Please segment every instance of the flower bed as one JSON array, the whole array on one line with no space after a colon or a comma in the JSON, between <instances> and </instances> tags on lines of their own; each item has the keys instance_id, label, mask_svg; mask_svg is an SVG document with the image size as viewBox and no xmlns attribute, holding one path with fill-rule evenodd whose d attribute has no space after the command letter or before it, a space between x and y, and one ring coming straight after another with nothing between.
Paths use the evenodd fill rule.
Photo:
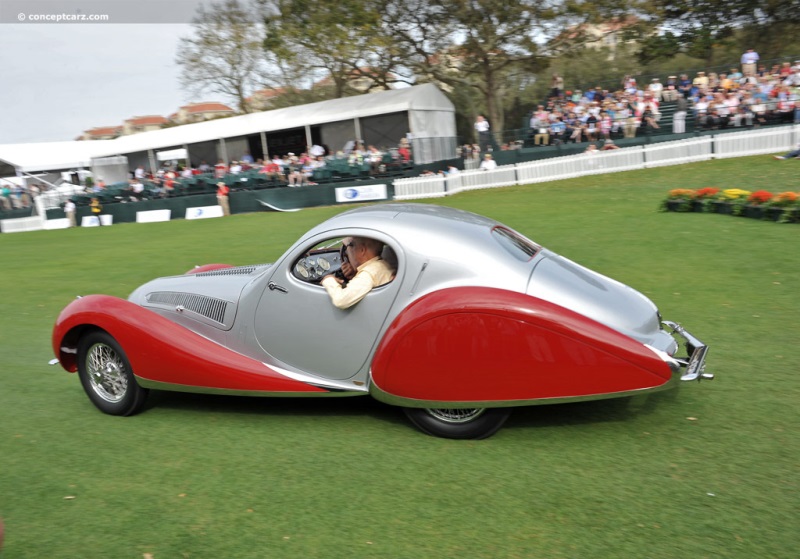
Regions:
<instances>
[{"instance_id":1,"label":"flower bed","mask_svg":"<svg viewBox=\"0 0 800 559\"><path fill-rule=\"evenodd\" d=\"M722 190L714 187L706 187L698 189L690 189L680 188L671 190L661 204L660 209L664 211L687 212L701 212L716 213L774 221L784 223L800 223L800 192L785 192L774 194L766 190L750 191L738 188L726 189Z\"/></svg>"}]
</instances>

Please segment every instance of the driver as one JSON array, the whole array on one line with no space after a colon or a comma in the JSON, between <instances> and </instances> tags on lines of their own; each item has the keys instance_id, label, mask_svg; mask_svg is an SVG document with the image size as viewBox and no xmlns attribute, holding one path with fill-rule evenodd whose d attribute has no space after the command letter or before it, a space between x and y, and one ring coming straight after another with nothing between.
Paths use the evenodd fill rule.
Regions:
<instances>
[{"instance_id":1,"label":"driver","mask_svg":"<svg viewBox=\"0 0 800 559\"><path fill-rule=\"evenodd\" d=\"M345 281L331 274L327 275L322 279L321 284L326 290L335 306L340 309L346 309L356 304L368 294L373 288L389 282L393 279L394 270L379 256L384 244L374 239L361 237L348 237L343 240L347 261L342 264L342 271L349 280L345 286Z\"/></svg>"}]
</instances>

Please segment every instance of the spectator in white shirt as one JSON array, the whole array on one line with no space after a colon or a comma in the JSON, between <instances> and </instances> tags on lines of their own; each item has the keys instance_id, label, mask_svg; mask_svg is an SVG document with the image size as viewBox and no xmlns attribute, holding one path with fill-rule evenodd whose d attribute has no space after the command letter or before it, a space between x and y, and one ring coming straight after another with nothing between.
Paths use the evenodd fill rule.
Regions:
<instances>
[{"instance_id":1,"label":"spectator in white shirt","mask_svg":"<svg viewBox=\"0 0 800 559\"><path fill-rule=\"evenodd\" d=\"M492 155L487 153L484 157L484 159L481 163L479 169L488 171L493 170L497 168L497 163L492 157Z\"/></svg>"}]
</instances>

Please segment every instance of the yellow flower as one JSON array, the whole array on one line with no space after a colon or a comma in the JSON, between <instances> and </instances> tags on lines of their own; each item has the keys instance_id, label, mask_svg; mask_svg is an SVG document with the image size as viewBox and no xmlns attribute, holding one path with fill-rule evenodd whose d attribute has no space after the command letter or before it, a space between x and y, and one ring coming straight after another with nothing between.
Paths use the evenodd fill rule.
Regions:
<instances>
[{"instance_id":1,"label":"yellow flower","mask_svg":"<svg viewBox=\"0 0 800 559\"><path fill-rule=\"evenodd\" d=\"M727 189L722 191L721 197L726 200L735 200L741 198L745 198L750 196L751 192L746 190L735 188Z\"/></svg>"}]
</instances>

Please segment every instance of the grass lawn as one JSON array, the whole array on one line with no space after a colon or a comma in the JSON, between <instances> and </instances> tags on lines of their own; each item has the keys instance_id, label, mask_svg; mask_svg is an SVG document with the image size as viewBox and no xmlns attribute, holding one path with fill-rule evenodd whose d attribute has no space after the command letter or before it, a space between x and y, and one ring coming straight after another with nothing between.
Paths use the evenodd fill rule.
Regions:
<instances>
[{"instance_id":1,"label":"grass lawn","mask_svg":"<svg viewBox=\"0 0 800 559\"><path fill-rule=\"evenodd\" d=\"M60 310L77 294L102 293L125 297L142 282L211 262L246 264L273 261L307 229L344 208L318 208L291 214L261 213L217 219L0 235L0 469L0 514L7 528L3 558L323 558L327 559L461 557L471 558L790 558L797 557L800 447L797 436L800 362L800 228L796 226L721 215L661 213L656 210L669 188L715 186L777 191L797 189L798 164L760 156L468 193L435 201L497 218L552 250L639 289L658 304L665 319L677 320L710 346L707 369L718 378L647 397L518 409L498 435L484 441L454 441L428 437L415 430L398 410L366 398L321 400L238 398L152 392L146 411L130 419L103 415L89 403L76 376L49 366L51 326Z\"/></svg>"}]
</instances>

